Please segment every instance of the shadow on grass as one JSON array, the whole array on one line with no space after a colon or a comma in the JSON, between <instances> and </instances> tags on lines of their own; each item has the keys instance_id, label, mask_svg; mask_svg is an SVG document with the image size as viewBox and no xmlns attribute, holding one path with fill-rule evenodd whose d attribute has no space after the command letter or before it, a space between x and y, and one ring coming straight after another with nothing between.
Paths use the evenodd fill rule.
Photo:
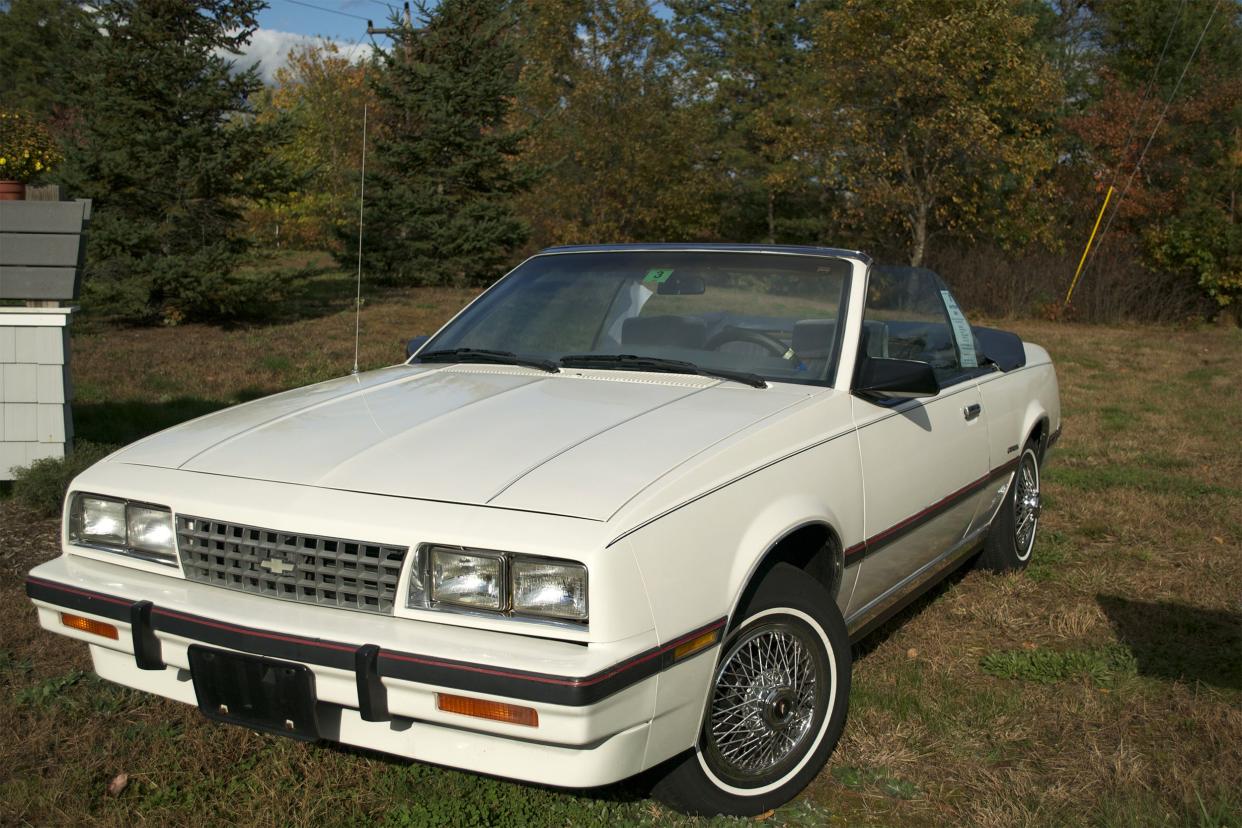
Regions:
<instances>
[{"instance_id":1,"label":"shadow on grass","mask_svg":"<svg viewBox=\"0 0 1242 828\"><path fill-rule=\"evenodd\" d=\"M287 324L294 321L324 317L353 308L356 288L354 276L331 268L305 269L285 276L285 285L281 293L281 299L265 308L262 318L244 319L241 324L252 327Z\"/></svg>"},{"instance_id":2,"label":"shadow on grass","mask_svg":"<svg viewBox=\"0 0 1242 828\"><path fill-rule=\"evenodd\" d=\"M1099 594L1096 599L1121 640L1136 657L1138 674L1158 678L1204 683L1225 689L1242 690L1242 613L1203 609L1182 603L1140 601L1113 595Z\"/></svg>"},{"instance_id":3,"label":"shadow on grass","mask_svg":"<svg viewBox=\"0 0 1242 828\"><path fill-rule=\"evenodd\" d=\"M355 274L331 264L326 266L310 266L278 274L281 285L279 300L265 305L260 315L237 320L231 327L263 327L284 325L292 322L325 317L354 309L357 286ZM365 283L363 287L363 304L381 302L388 297L402 294L401 288Z\"/></svg>"},{"instance_id":4,"label":"shadow on grass","mask_svg":"<svg viewBox=\"0 0 1242 828\"><path fill-rule=\"evenodd\" d=\"M179 398L163 402L127 401L73 404L75 438L101 444L122 446L161 430L230 405L226 402L193 398Z\"/></svg>"}]
</instances>

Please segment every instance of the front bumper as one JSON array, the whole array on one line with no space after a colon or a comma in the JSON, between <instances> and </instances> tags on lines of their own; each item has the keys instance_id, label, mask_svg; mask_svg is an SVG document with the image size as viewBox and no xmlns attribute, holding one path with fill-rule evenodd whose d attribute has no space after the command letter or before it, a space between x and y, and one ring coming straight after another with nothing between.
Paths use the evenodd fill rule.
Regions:
<instances>
[{"instance_id":1,"label":"front bumper","mask_svg":"<svg viewBox=\"0 0 1242 828\"><path fill-rule=\"evenodd\" d=\"M556 786L589 787L622 780L694 744L714 659L700 656L716 650L716 642L685 654L683 644L707 637L718 643L724 618L661 643L651 632L618 642L580 644L288 603L138 571L126 567L64 555L31 571L26 587L45 629L88 642L96 672L105 679L196 705L187 647L197 644L304 664L313 672L319 733L326 739L447 766ZM475 718L437 709L436 696L440 691L532 707L538 712L538 727ZM118 629L116 641L64 626L61 611L108 622Z\"/></svg>"}]
</instances>

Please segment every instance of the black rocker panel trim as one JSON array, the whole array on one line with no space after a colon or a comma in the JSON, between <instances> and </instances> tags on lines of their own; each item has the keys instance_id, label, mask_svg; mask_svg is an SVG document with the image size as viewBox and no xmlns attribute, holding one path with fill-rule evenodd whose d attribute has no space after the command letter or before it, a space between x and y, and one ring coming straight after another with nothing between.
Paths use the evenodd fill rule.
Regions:
<instances>
[{"instance_id":1,"label":"black rocker panel trim","mask_svg":"<svg viewBox=\"0 0 1242 828\"><path fill-rule=\"evenodd\" d=\"M207 643L254 654L357 672L358 665L365 665L368 674L360 680L374 689L376 677L386 677L428 684L454 690L492 694L523 700L570 706L591 705L674 665L676 648L707 633L718 632L716 641L685 656L681 661L714 649L726 622L724 617L586 677L573 677L514 670L498 666L458 661L399 651L265 631L153 606L147 612L152 629ZM30 598L130 624L133 602L29 576L25 588ZM374 693L366 701L372 715L382 715L381 699Z\"/></svg>"}]
</instances>

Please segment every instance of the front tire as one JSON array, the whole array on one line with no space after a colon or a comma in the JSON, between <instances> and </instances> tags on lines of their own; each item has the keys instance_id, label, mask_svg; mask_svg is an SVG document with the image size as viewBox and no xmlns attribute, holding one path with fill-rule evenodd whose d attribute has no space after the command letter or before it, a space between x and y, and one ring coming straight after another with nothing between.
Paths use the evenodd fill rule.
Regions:
<instances>
[{"instance_id":1,"label":"front tire","mask_svg":"<svg viewBox=\"0 0 1242 828\"><path fill-rule=\"evenodd\" d=\"M1030 561L1041 511L1040 472L1036 441L1030 439L1023 448L1014 477L986 538L983 550L976 561L978 568L998 572L1007 572L1025 569Z\"/></svg>"},{"instance_id":2,"label":"front tire","mask_svg":"<svg viewBox=\"0 0 1242 828\"><path fill-rule=\"evenodd\" d=\"M851 669L851 651L845 624L832 596L805 572L787 564L778 564L767 574L752 595L744 601L721 648L696 747L670 762L668 773L654 786L653 796L674 808L690 814L752 816L782 805L798 794L822 769L841 736L847 716Z\"/></svg>"}]
</instances>

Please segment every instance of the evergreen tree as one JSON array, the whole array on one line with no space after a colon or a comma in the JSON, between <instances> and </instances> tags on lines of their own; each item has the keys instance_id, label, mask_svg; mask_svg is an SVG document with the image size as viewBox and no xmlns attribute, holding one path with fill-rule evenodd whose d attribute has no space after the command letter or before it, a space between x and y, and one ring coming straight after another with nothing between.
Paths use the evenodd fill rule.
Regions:
<instances>
[{"instance_id":1,"label":"evergreen tree","mask_svg":"<svg viewBox=\"0 0 1242 828\"><path fill-rule=\"evenodd\" d=\"M92 26L90 16L80 5L69 0L0 0L0 107L27 111L42 122L63 122L67 117L64 103L73 88L81 56L99 36Z\"/></svg>"},{"instance_id":2,"label":"evergreen tree","mask_svg":"<svg viewBox=\"0 0 1242 828\"><path fill-rule=\"evenodd\" d=\"M692 240L711 236L715 225L712 171L703 169L701 147L711 139L710 128L696 107L678 107L668 31L645 0L571 0L573 8L532 1L523 15L524 99L536 104L529 109L533 132L525 156L544 171L540 181L521 200L522 212L530 217L538 243L565 243Z\"/></svg>"},{"instance_id":3,"label":"evergreen tree","mask_svg":"<svg viewBox=\"0 0 1242 828\"><path fill-rule=\"evenodd\" d=\"M803 141L811 125L805 116L803 83L812 51L812 30L825 0L670 0L679 50L690 87L689 100L705 107L717 133L708 147L722 191L722 234L734 240L811 241L816 231L814 220L807 222L808 202L815 207L810 184L814 171Z\"/></svg>"},{"instance_id":4,"label":"evergreen tree","mask_svg":"<svg viewBox=\"0 0 1242 828\"><path fill-rule=\"evenodd\" d=\"M253 306L268 290L264 283L233 272L247 245L239 223L241 199L271 191L280 169L271 163L270 148L278 143L279 124L256 125L250 115L249 98L262 86L255 69L237 72L227 54L237 54L254 29L261 0L99 0L94 5L94 23L102 33L83 62L73 102L79 114L74 143L68 148L62 181L72 196L92 198L95 203L84 285L91 299L125 315L162 316L168 323L187 318L227 317L262 309Z\"/></svg>"},{"instance_id":5,"label":"evergreen tree","mask_svg":"<svg viewBox=\"0 0 1242 828\"><path fill-rule=\"evenodd\" d=\"M374 173L367 182L365 266L383 281L395 284L418 285L475 283L494 277L529 232L515 210L514 197L528 186L528 177L517 161L526 132L509 124L520 66L513 39L514 17L511 0L443 0L432 9L418 4L418 32L407 32L392 50L381 54L374 84L381 111L375 142Z\"/></svg>"}]
</instances>

